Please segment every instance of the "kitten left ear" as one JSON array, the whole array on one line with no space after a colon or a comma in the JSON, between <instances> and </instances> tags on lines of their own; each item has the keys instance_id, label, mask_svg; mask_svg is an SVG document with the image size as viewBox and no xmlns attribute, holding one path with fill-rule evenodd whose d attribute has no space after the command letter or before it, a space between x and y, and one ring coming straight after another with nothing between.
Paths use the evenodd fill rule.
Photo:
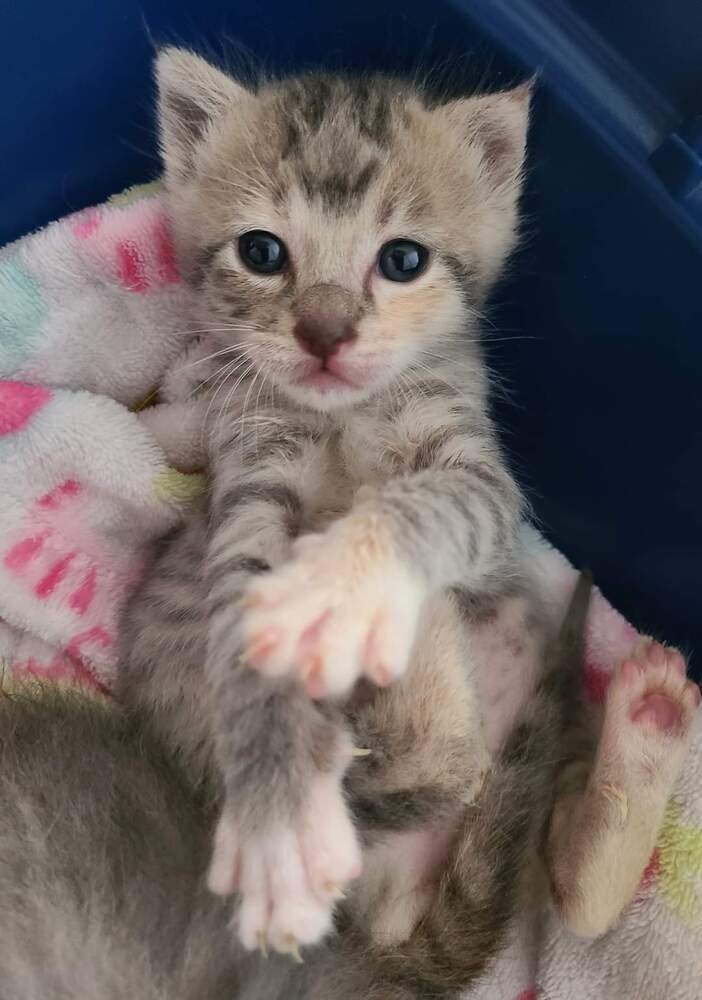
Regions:
<instances>
[{"instance_id":1,"label":"kitten left ear","mask_svg":"<svg viewBox=\"0 0 702 1000\"><path fill-rule=\"evenodd\" d=\"M442 110L454 127L460 130L468 142L481 146L487 173L496 187L516 184L519 180L524 160L533 81L529 81L508 91L454 100L443 106Z\"/></svg>"},{"instance_id":2,"label":"kitten left ear","mask_svg":"<svg viewBox=\"0 0 702 1000\"><path fill-rule=\"evenodd\" d=\"M194 150L212 124L240 101L251 96L247 90L230 77L196 54L183 49L169 47L162 50L157 57L155 72L158 89L158 113L161 149L167 174L175 174L185 178L192 170Z\"/></svg>"}]
</instances>

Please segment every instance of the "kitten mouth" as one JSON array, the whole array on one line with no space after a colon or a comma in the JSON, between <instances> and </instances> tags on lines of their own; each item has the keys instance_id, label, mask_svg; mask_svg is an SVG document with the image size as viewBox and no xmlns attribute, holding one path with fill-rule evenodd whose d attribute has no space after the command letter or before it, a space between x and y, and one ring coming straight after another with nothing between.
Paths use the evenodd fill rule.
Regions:
<instances>
[{"instance_id":1,"label":"kitten mouth","mask_svg":"<svg viewBox=\"0 0 702 1000\"><path fill-rule=\"evenodd\" d=\"M333 358L319 364L312 369L307 368L295 381L298 385L324 392L354 389L360 388L361 384L350 377L346 369L341 367Z\"/></svg>"}]
</instances>

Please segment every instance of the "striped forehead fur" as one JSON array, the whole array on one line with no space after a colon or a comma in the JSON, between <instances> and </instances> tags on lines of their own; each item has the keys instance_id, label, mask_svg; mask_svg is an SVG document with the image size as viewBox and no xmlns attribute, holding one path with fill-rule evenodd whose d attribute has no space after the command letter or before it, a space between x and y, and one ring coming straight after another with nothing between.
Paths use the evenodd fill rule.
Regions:
<instances>
[{"instance_id":1,"label":"striped forehead fur","mask_svg":"<svg viewBox=\"0 0 702 1000\"><path fill-rule=\"evenodd\" d=\"M253 166L258 165L255 188L265 184L272 196L284 194L295 184L308 199L320 198L328 209L339 212L353 211L375 182L382 182L386 215L398 200L439 215L445 210L441 187L473 176L463 192L455 191L452 208L459 215L470 214L471 200L482 201L497 188L506 208L517 199L527 123L528 89L524 87L503 94L457 99L442 104L417 84L381 75L357 77L312 72L296 78L261 82L254 88L244 87L194 54L169 48L160 55L158 66L162 144L170 187L197 174L197 168L216 163L225 170L235 144L240 155L233 157L232 167L241 169L238 162L248 154L248 180L254 178ZM234 169L224 177L246 194L245 178ZM463 171L452 170L451 159L463 161Z\"/></svg>"}]
</instances>

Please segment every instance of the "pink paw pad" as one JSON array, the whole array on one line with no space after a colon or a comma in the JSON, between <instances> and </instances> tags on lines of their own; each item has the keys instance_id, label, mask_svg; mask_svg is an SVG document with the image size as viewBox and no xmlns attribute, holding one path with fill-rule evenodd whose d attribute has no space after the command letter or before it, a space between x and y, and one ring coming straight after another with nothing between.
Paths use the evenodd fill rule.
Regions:
<instances>
[{"instance_id":1,"label":"pink paw pad","mask_svg":"<svg viewBox=\"0 0 702 1000\"><path fill-rule=\"evenodd\" d=\"M633 656L622 663L620 677L631 693L630 718L639 725L646 726L668 733L684 728L689 720L690 714L699 704L701 697L699 689L693 682L687 681L685 660L677 650L664 647L658 643L649 641L643 644Z\"/></svg>"},{"instance_id":2,"label":"pink paw pad","mask_svg":"<svg viewBox=\"0 0 702 1000\"><path fill-rule=\"evenodd\" d=\"M662 695L654 693L645 697L639 707L632 712L632 719L637 722L653 725L662 730L671 730L678 726L681 718L679 709L670 699Z\"/></svg>"}]
</instances>

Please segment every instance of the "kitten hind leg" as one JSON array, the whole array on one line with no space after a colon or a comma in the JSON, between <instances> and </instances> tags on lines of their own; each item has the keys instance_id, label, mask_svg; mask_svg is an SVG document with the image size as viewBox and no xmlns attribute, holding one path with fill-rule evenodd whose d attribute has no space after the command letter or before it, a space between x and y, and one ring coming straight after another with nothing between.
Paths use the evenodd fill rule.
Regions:
<instances>
[{"instance_id":1,"label":"kitten hind leg","mask_svg":"<svg viewBox=\"0 0 702 1000\"><path fill-rule=\"evenodd\" d=\"M466 804L472 802L479 791L488 766L476 697L471 682L471 650L461 616L452 596L445 595L430 601L426 608L408 674L392 688L380 692L355 715L356 741L371 751L369 755L358 759L349 773L349 787L356 816L373 841L365 855L363 879L355 903L367 912L364 922L373 940L381 946L394 947L408 938L430 904L436 889L437 873L448 856Z\"/></svg>"},{"instance_id":2,"label":"kitten hind leg","mask_svg":"<svg viewBox=\"0 0 702 1000\"><path fill-rule=\"evenodd\" d=\"M604 721L596 757L583 794L566 794L556 805L551 826L548 851L555 900L563 921L574 932L587 937L598 936L608 930L634 896L658 837L666 805L687 751L693 717L700 700L699 689L685 678L685 663L680 653L647 640L615 673L607 693Z\"/></svg>"}]
</instances>

